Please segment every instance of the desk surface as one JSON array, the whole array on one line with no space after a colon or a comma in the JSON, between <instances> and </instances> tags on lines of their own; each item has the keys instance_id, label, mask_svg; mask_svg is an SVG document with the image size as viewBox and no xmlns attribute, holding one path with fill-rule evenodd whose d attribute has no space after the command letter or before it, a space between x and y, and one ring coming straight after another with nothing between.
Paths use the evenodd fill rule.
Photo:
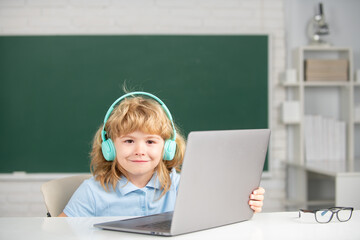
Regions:
<instances>
[{"instance_id":1,"label":"desk surface","mask_svg":"<svg viewBox=\"0 0 360 240\"><path fill-rule=\"evenodd\" d=\"M320 224L315 222L315 219L298 219L298 212L259 213L261 214L255 214L251 220L218 228L177 236L172 238L179 239L253 239L259 240L264 239L299 239L303 240L308 239L343 239L360 239L360 211L354 211L351 221L342 223L334 219L329 224ZM168 239L165 237L154 236L119 232L103 230L93 227L94 222L95 223L120 219L115 217L79 218L36 218L30 217L12 218L0 218L0 239L9 240L13 239L20 240L25 239L29 240L56 239L104 239L108 240L115 239Z\"/></svg>"}]
</instances>

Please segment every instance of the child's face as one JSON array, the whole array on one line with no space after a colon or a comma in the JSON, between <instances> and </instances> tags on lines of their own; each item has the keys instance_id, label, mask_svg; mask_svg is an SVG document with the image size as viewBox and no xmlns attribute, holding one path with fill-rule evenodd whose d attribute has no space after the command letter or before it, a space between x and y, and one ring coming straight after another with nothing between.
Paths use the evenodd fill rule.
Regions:
<instances>
[{"instance_id":1,"label":"child's face","mask_svg":"<svg viewBox=\"0 0 360 240\"><path fill-rule=\"evenodd\" d=\"M156 167L162 159L162 152L164 145L164 141L161 136L157 135L150 134L146 134L140 131L136 131L131 133L124 135L114 139L114 143L116 150L116 155L118 163L126 170L130 179L129 180L133 182L134 180L145 179L150 180L153 174Z\"/></svg>"}]
</instances>

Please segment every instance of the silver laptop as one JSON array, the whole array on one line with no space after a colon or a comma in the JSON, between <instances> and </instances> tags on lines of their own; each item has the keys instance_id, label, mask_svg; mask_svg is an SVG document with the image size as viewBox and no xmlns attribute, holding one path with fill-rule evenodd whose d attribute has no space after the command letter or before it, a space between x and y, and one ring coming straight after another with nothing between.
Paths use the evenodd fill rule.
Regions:
<instances>
[{"instance_id":1,"label":"silver laptop","mask_svg":"<svg viewBox=\"0 0 360 240\"><path fill-rule=\"evenodd\" d=\"M254 215L248 204L249 198L252 191L259 186L270 135L270 130L266 129L257 130L236 130L191 132L188 137L187 145L182 168L177 198L174 211L155 215L96 224L93 226L105 229L148 234L172 236L207 229L248 220Z\"/></svg>"}]
</instances>

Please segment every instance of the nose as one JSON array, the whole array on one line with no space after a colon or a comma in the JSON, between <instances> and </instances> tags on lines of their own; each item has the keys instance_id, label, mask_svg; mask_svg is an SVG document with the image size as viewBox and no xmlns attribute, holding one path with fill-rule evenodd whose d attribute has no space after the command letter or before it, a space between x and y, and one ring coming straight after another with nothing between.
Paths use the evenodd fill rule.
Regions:
<instances>
[{"instance_id":1,"label":"nose","mask_svg":"<svg viewBox=\"0 0 360 240\"><path fill-rule=\"evenodd\" d=\"M145 147L143 143L139 142L136 144L135 151L135 155L138 156L145 156Z\"/></svg>"}]
</instances>

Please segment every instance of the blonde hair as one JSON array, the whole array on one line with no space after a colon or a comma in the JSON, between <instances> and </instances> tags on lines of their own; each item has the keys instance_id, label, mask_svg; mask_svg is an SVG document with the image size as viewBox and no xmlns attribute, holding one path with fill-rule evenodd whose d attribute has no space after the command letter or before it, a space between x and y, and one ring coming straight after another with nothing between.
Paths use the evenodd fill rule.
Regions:
<instances>
[{"instance_id":1,"label":"blonde hair","mask_svg":"<svg viewBox=\"0 0 360 240\"><path fill-rule=\"evenodd\" d=\"M105 129L107 133L107 137L113 140L118 137L137 131L141 131L147 134L155 134L161 136L164 140L169 139L173 136L173 129L170 121L163 109L158 102L152 99L139 96L122 99L119 105L115 107L106 123ZM101 136L102 126L100 126L95 135L93 141L90 169L96 180L100 182L105 191L109 191L110 184L115 191L118 180L124 176L128 179L126 172L121 166L116 159L113 161L106 161L102 153L101 146L102 140ZM185 149L185 140L175 125L177 133L176 138L177 147L174 159L170 161L162 160L155 169L159 181L161 185L162 196L170 189L171 185L170 172L173 167L179 172L183 160Z\"/></svg>"}]
</instances>

